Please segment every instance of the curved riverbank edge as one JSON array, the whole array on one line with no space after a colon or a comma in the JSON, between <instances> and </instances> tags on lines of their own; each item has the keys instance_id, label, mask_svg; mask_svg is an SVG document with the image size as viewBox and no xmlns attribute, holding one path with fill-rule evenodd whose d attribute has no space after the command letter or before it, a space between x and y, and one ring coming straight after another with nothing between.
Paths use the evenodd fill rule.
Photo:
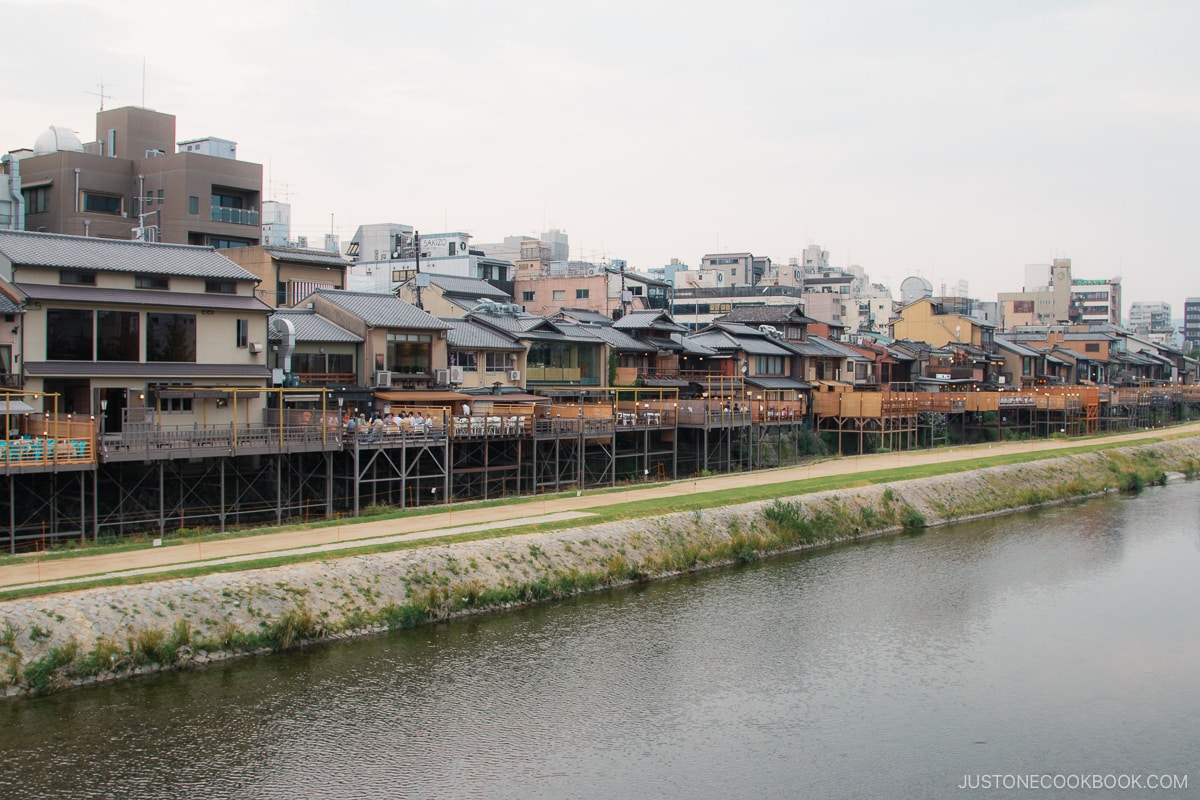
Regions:
<instances>
[{"instance_id":1,"label":"curved riverbank edge","mask_svg":"<svg viewBox=\"0 0 1200 800\"><path fill-rule=\"evenodd\" d=\"M166 669L194 667L240 655L280 651L318 641L365 635L699 570L892 533L1003 513L1162 482L1171 471L1195 477L1200 471L1200 438L1193 437L940 476L801 495L794 497L544 532L124 586L103 587L4 601L0 605L0 682L4 695L39 694Z\"/></svg>"}]
</instances>

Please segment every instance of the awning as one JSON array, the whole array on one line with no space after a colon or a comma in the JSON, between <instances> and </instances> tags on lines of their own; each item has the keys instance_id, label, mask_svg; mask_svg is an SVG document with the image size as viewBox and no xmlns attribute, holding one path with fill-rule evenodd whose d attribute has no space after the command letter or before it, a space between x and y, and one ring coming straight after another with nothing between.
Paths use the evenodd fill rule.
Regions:
<instances>
[{"instance_id":1,"label":"awning","mask_svg":"<svg viewBox=\"0 0 1200 800\"><path fill-rule=\"evenodd\" d=\"M39 188L49 186L53 184L53 179L46 178L48 179L41 179L29 181L28 182L22 181L21 186L21 190Z\"/></svg>"},{"instance_id":2,"label":"awning","mask_svg":"<svg viewBox=\"0 0 1200 800\"><path fill-rule=\"evenodd\" d=\"M33 407L21 400L10 400L6 401L0 401L0 414L17 414L32 413L36 411Z\"/></svg>"},{"instance_id":3,"label":"awning","mask_svg":"<svg viewBox=\"0 0 1200 800\"><path fill-rule=\"evenodd\" d=\"M495 394L490 391L470 394L469 397L476 402L488 401L496 403L517 403L548 402L551 398L544 396L520 392Z\"/></svg>"},{"instance_id":4,"label":"awning","mask_svg":"<svg viewBox=\"0 0 1200 800\"><path fill-rule=\"evenodd\" d=\"M810 384L801 382L790 378L774 377L748 377L744 380L748 384L770 390L779 389L808 390L814 388Z\"/></svg>"},{"instance_id":5,"label":"awning","mask_svg":"<svg viewBox=\"0 0 1200 800\"><path fill-rule=\"evenodd\" d=\"M450 391L417 390L413 391L376 391L373 396L377 399L395 403L418 403L427 404L432 403L453 404L476 399L471 395Z\"/></svg>"}]
</instances>

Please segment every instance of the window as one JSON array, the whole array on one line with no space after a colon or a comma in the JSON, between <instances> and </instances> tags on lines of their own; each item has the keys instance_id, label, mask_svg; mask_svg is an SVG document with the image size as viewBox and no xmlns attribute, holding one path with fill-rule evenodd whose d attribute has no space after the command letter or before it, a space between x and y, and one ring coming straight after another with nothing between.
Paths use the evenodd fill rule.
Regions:
<instances>
[{"instance_id":1,"label":"window","mask_svg":"<svg viewBox=\"0 0 1200 800\"><path fill-rule=\"evenodd\" d=\"M157 191L157 202L161 205L164 201L164 190L160 188Z\"/></svg>"},{"instance_id":2,"label":"window","mask_svg":"<svg viewBox=\"0 0 1200 800\"><path fill-rule=\"evenodd\" d=\"M213 293L236 294L236 282L232 281L222 281L210 280L205 282L205 291L208 293Z\"/></svg>"},{"instance_id":3,"label":"window","mask_svg":"<svg viewBox=\"0 0 1200 800\"><path fill-rule=\"evenodd\" d=\"M84 191L83 196L82 210L86 212L119 215L122 211L122 197L118 196L100 194Z\"/></svg>"},{"instance_id":4,"label":"window","mask_svg":"<svg viewBox=\"0 0 1200 800\"><path fill-rule=\"evenodd\" d=\"M249 241L228 238L210 237L207 244L215 249L229 249L246 247L250 245Z\"/></svg>"},{"instance_id":5,"label":"window","mask_svg":"<svg viewBox=\"0 0 1200 800\"><path fill-rule=\"evenodd\" d=\"M169 290L169 280L167 277L139 275L135 277L135 287L140 289Z\"/></svg>"},{"instance_id":6,"label":"window","mask_svg":"<svg viewBox=\"0 0 1200 800\"><path fill-rule=\"evenodd\" d=\"M192 398L181 396L185 394L190 394L191 384L173 383L148 384L151 395L157 397L159 410L164 413L189 413L193 410Z\"/></svg>"},{"instance_id":7,"label":"window","mask_svg":"<svg viewBox=\"0 0 1200 800\"><path fill-rule=\"evenodd\" d=\"M69 285L77 285L96 286L96 276L94 272L60 271L60 284Z\"/></svg>"},{"instance_id":8,"label":"window","mask_svg":"<svg viewBox=\"0 0 1200 800\"><path fill-rule=\"evenodd\" d=\"M248 319L240 318L236 320L236 345L239 349L248 347Z\"/></svg>"},{"instance_id":9,"label":"window","mask_svg":"<svg viewBox=\"0 0 1200 800\"><path fill-rule=\"evenodd\" d=\"M1034 360L1033 357L1023 356L1022 359L1022 376L1027 377L1031 377L1033 374L1033 364Z\"/></svg>"},{"instance_id":10,"label":"window","mask_svg":"<svg viewBox=\"0 0 1200 800\"><path fill-rule=\"evenodd\" d=\"M213 206L241 209L243 208L244 199L239 196L214 192L211 197Z\"/></svg>"},{"instance_id":11,"label":"window","mask_svg":"<svg viewBox=\"0 0 1200 800\"><path fill-rule=\"evenodd\" d=\"M188 201L188 213L192 215L199 215L199 196L189 196Z\"/></svg>"},{"instance_id":12,"label":"window","mask_svg":"<svg viewBox=\"0 0 1200 800\"><path fill-rule=\"evenodd\" d=\"M633 296L643 296L643 287L639 285L633 285L629 287L629 290Z\"/></svg>"},{"instance_id":13,"label":"window","mask_svg":"<svg viewBox=\"0 0 1200 800\"><path fill-rule=\"evenodd\" d=\"M93 314L92 310L49 308L46 313L47 344L46 349L47 360L93 361Z\"/></svg>"},{"instance_id":14,"label":"window","mask_svg":"<svg viewBox=\"0 0 1200 800\"><path fill-rule=\"evenodd\" d=\"M1085 343L1085 352L1096 353L1100 352L1100 343Z\"/></svg>"},{"instance_id":15,"label":"window","mask_svg":"<svg viewBox=\"0 0 1200 800\"><path fill-rule=\"evenodd\" d=\"M552 299L555 301L563 301L566 299L565 294L565 290L552 290Z\"/></svg>"},{"instance_id":16,"label":"window","mask_svg":"<svg viewBox=\"0 0 1200 800\"><path fill-rule=\"evenodd\" d=\"M523 291L522 296L522 300L525 302L533 302L535 299L535 291Z\"/></svg>"},{"instance_id":17,"label":"window","mask_svg":"<svg viewBox=\"0 0 1200 800\"><path fill-rule=\"evenodd\" d=\"M147 318L146 345L146 361L151 362L196 362L196 316L188 314L148 313Z\"/></svg>"},{"instance_id":18,"label":"window","mask_svg":"<svg viewBox=\"0 0 1200 800\"><path fill-rule=\"evenodd\" d=\"M40 187L22 190L24 201L26 215L44 213L48 211L50 186Z\"/></svg>"},{"instance_id":19,"label":"window","mask_svg":"<svg viewBox=\"0 0 1200 800\"><path fill-rule=\"evenodd\" d=\"M455 367L459 367L464 371L473 373L477 371L477 355L475 352L456 351L448 353L449 366Z\"/></svg>"},{"instance_id":20,"label":"window","mask_svg":"<svg viewBox=\"0 0 1200 800\"><path fill-rule=\"evenodd\" d=\"M488 352L486 355L486 372L506 372L516 368L516 356L514 353L502 352Z\"/></svg>"},{"instance_id":21,"label":"window","mask_svg":"<svg viewBox=\"0 0 1200 800\"><path fill-rule=\"evenodd\" d=\"M575 291L575 299L589 299L589 288L577 288Z\"/></svg>"},{"instance_id":22,"label":"window","mask_svg":"<svg viewBox=\"0 0 1200 800\"><path fill-rule=\"evenodd\" d=\"M784 371L782 356L757 356L755 374L760 375L782 375Z\"/></svg>"},{"instance_id":23,"label":"window","mask_svg":"<svg viewBox=\"0 0 1200 800\"><path fill-rule=\"evenodd\" d=\"M387 335L387 369L400 374L428 374L431 367L432 336L425 334L389 333Z\"/></svg>"},{"instance_id":24,"label":"window","mask_svg":"<svg viewBox=\"0 0 1200 800\"><path fill-rule=\"evenodd\" d=\"M139 332L140 316L138 312L107 310L98 310L96 314L96 332L97 352L96 357L98 361L110 361L135 362L140 361L140 337Z\"/></svg>"}]
</instances>

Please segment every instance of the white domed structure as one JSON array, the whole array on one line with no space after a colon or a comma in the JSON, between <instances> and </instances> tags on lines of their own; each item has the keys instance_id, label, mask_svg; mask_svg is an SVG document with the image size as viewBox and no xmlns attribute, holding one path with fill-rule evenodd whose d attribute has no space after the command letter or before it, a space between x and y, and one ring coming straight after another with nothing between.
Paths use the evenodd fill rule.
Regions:
<instances>
[{"instance_id":1,"label":"white domed structure","mask_svg":"<svg viewBox=\"0 0 1200 800\"><path fill-rule=\"evenodd\" d=\"M69 128L61 126L51 126L48 130L39 135L35 142L33 150L34 155L44 155L60 151L83 152L83 145L77 135Z\"/></svg>"},{"instance_id":2,"label":"white domed structure","mask_svg":"<svg viewBox=\"0 0 1200 800\"><path fill-rule=\"evenodd\" d=\"M923 298L931 297L933 293L932 285L926 278L918 276L910 276L902 281L900 289L901 293L901 301L902 305L907 305Z\"/></svg>"}]
</instances>

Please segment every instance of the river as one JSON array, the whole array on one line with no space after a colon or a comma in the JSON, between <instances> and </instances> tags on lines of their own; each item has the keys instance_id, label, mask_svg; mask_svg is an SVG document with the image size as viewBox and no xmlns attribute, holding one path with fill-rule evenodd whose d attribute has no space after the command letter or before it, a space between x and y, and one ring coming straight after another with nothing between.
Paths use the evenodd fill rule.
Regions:
<instances>
[{"instance_id":1,"label":"river","mask_svg":"<svg viewBox=\"0 0 1200 800\"><path fill-rule=\"evenodd\" d=\"M1200 614L1200 483L1178 483L1134 496L1103 499L860 544L395 634L0 705L0 796L7 798L688 798L1193 797L1200 786ZM1064 788L1083 780L1134 789ZM1167 776L1177 788L1136 791Z\"/></svg>"}]
</instances>

